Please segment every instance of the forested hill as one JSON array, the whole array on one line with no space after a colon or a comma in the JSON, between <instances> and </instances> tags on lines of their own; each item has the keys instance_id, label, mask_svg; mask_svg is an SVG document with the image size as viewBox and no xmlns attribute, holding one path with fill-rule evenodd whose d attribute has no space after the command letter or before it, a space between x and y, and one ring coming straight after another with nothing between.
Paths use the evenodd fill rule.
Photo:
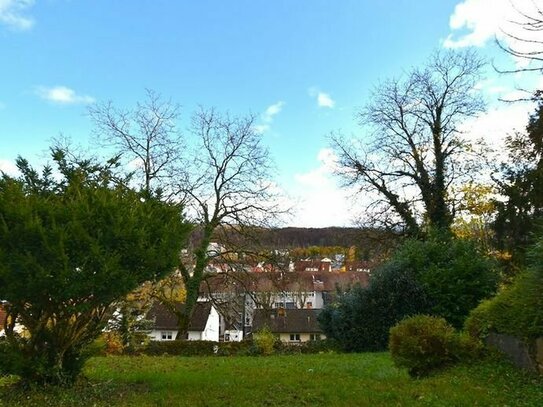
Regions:
<instances>
[{"instance_id":1,"label":"forested hill","mask_svg":"<svg viewBox=\"0 0 543 407\"><path fill-rule=\"evenodd\" d=\"M288 227L284 228L270 229L260 233L260 243L265 246L272 248L288 248L316 246L337 246L348 247L352 246L361 247L374 246L387 240L384 232L368 229L335 227L319 228L309 228Z\"/></svg>"}]
</instances>

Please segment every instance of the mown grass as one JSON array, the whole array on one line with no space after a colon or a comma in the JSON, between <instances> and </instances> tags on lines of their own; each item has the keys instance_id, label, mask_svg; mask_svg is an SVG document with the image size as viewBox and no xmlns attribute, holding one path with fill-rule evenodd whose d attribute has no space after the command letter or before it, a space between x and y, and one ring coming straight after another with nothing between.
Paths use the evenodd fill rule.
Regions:
<instances>
[{"instance_id":1,"label":"mown grass","mask_svg":"<svg viewBox=\"0 0 543 407\"><path fill-rule=\"evenodd\" d=\"M505 362L491 359L476 364L453 367L425 379L415 380L409 378L406 372L395 368L387 353L367 354L330 354L262 357L103 357L91 359L84 370L88 380L71 389L40 389L22 390L8 383L10 379L0 379L0 405L11 406L283 406L409 406L413 405L452 406L543 406L543 379L518 371Z\"/></svg>"}]
</instances>

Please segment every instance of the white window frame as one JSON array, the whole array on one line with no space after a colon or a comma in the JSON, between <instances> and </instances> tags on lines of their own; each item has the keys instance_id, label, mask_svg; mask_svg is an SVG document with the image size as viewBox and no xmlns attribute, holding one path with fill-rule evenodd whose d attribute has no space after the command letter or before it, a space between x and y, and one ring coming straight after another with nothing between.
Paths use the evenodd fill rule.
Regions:
<instances>
[{"instance_id":1,"label":"white window frame","mask_svg":"<svg viewBox=\"0 0 543 407\"><path fill-rule=\"evenodd\" d=\"M173 340L173 332L171 331L161 331L161 340L165 340L165 341L169 340Z\"/></svg>"}]
</instances>

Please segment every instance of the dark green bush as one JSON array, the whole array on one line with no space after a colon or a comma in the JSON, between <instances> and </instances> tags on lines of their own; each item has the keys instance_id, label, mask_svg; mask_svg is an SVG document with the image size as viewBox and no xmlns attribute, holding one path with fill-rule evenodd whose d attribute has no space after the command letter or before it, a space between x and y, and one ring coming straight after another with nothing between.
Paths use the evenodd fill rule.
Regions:
<instances>
[{"instance_id":1,"label":"dark green bush","mask_svg":"<svg viewBox=\"0 0 543 407\"><path fill-rule=\"evenodd\" d=\"M345 351L373 351L385 349L388 343L389 329L407 316L418 314L429 314L442 317L455 327L461 327L470 310L494 293L499 279L499 274L493 262L480 254L475 244L465 240L455 239L449 235L437 234L429 237L426 241L412 240L406 241L388 262L375 271L367 288L356 288L339 298L337 302L324 309L319 318L320 323L328 338L336 340Z\"/></svg>"},{"instance_id":2,"label":"dark green bush","mask_svg":"<svg viewBox=\"0 0 543 407\"><path fill-rule=\"evenodd\" d=\"M417 281L421 284L431 304L430 314L443 317L456 328L461 328L470 311L476 307L481 301L492 296L495 292L499 279L499 274L496 264L488 258L479 253L476 244L468 240L457 239L444 235L435 235L425 241L409 240L395 254L392 260L399 268L413 272Z\"/></svg>"},{"instance_id":3,"label":"dark green bush","mask_svg":"<svg viewBox=\"0 0 543 407\"><path fill-rule=\"evenodd\" d=\"M375 272L367 288L357 287L341 297L333 304L325 308L319 316L319 322L327 337L336 341L344 351L378 351L387 349L389 329L406 316L428 312L429 306L426 295L420 284L416 281L412 272L400 267L394 262L385 265Z\"/></svg>"},{"instance_id":4,"label":"dark green bush","mask_svg":"<svg viewBox=\"0 0 543 407\"><path fill-rule=\"evenodd\" d=\"M477 343L468 336L459 334L455 330L445 319L424 315L417 315L406 319L390 329L390 337L389 346L392 358L396 366L408 369L409 374L413 377L425 376L431 372L457 361L476 356L478 351Z\"/></svg>"}]
</instances>

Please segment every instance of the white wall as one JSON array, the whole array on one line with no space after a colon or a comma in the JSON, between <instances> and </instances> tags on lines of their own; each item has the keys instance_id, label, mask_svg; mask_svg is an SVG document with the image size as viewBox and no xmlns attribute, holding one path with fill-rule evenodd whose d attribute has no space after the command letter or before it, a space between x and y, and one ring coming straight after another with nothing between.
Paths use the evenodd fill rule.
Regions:
<instances>
[{"instance_id":1,"label":"white wall","mask_svg":"<svg viewBox=\"0 0 543 407\"><path fill-rule=\"evenodd\" d=\"M220 317L215 307L211 307L210 313L204 330L201 335L201 340L210 341L214 341L219 342L220 321ZM192 340L189 335L189 340Z\"/></svg>"},{"instance_id":2,"label":"white wall","mask_svg":"<svg viewBox=\"0 0 543 407\"><path fill-rule=\"evenodd\" d=\"M239 342L243 340L243 333L242 331L234 330L225 330L225 342L227 334L229 336L229 340L227 341L234 342Z\"/></svg>"},{"instance_id":3,"label":"white wall","mask_svg":"<svg viewBox=\"0 0 543 407\"><path fill-rule=\"evenodd\" d=\"M152 341L162 341L175 340L177 335L178 330L153 330L148 334ZM162 333L166 333L164 334L170 333L171 331L171 339L163 339L162 337Z\"/></svg>"}]
</instances>

